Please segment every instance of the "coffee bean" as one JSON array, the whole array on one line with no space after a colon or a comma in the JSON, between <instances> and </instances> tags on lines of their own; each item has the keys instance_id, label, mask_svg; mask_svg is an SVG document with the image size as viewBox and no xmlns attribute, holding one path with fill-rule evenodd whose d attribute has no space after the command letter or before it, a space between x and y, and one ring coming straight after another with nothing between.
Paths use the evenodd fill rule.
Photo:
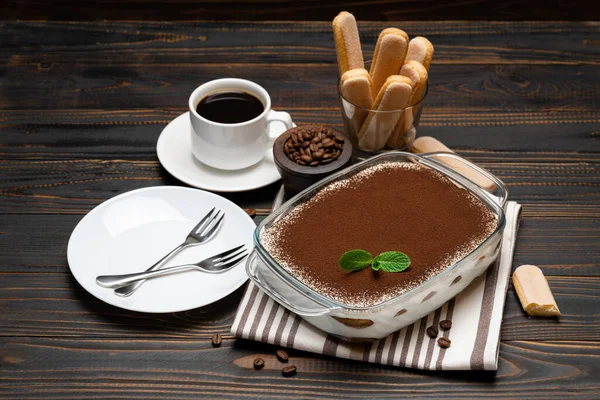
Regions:
<instances>
[{"instance_id":1,"label":"coffee bean","mask_svg":"<svg viewBox=\"0 0 600 400\"><path fill-rule=\"evenodd\" d=\"M286 351L279 349L281 350L277 350L276 354L278 359L282 362L288 362L289 357Z\"/></svg>"},{"instance_id":2,"label":"coffee bean","mask_svg":"<svg viewBox=\"0 0 600 400\"><path fill-rule=\"evenodd\" d=\"M332 147L334 145L334 141L329 138L324 138L326 139L323 139L321 143L322 143L324 147Z\"/></svg>"},{"instance_id":3,"label":"coffee bean","mask_svg":"<svg viewBox=\"0 0 600 400\"><path fill-rule=\"evenodd\" d=\"M316 145L318 144L312 143L311 143L309 147L312 152L315 152L319 150L318 146Z\"/></svg>"},{"instance_id":4,"label":"coffee bean","mask_svg":"<svg viewBox=\"0 0 600 400\"><path fill-rule=\"evenodd\" d=\"M304 148L308 148L310 146L310 142L305 140L302 144L303 149Z\"/></svg>"},{"instance_id":5,"label":"coffee bean","mask_svg":"<svg viewBox=\"0 0 600 400\"><path fill-rule=\"evenodd\" d=\"M334 138L335 134L331 131L327 131L326 134L327 137L330 138Z\"/></svg>"},{"instance_id":6,"label":"coffee bean","mask_svg":"<svg viewBox=\"0 0 600 400\"><path fill-rule=\"evenodd\" d=\"M334 145L334 147L340 150L343 150L343 145L337 142Z\"/></svg>"},{"instance_id":7,"label":"coffee bean","mask_svg":"<svg viewBox=\"0 0 600 400\"><path fill-rule=\"evenodd\" d=\"M340 155L342 153L339 150L335 151L333 154L332 152L332 157L333 159L337 159Z\"/></svg>"},{"instance_id":8,"label":"coffee bean","mask_svg":"<svg viewBox=\"0 0 600 400\"><path fill-rule=\"evenodd\" d=\"M323 156L324 155L323 151L314 151L312 154L313 159L318 160L320 160Z\"/></svg>"},{"instance_id":9,"label":"coffee bean","mask_svg":"<svg viewBox=\"0 0 600 400\"><path fill-rule=\"evenodd\" d=\"M438 342L438 345L443 348L449 348L451 344L451 343L450 339L444 337L440 337L437 342Z\"/></svg>"},{"instance_id":10,"label":"coffee bean","mask_svg":"<svg viewBox=\"0 0 600 400\"><path fill-rule=\"evenodd\" d=\"M304 132L303 135L303 139L306 141L311 139L312 138L312 134L308 132Z\"/></svg>"},{"instance_id":11,"label":"coffee bean","mask_svg":"<svg viewBox=\"0 0 600 400\"><path fill-rule=\"evenodd\" d=\"M322 149L323 147L323 145L320 141L317 145L319 149Z\"/></svg>"},{"instance_id":12,"label":"coffee bean","mask_svg":"<svg viewBox=\"0 0 600 400\"><path fill-rule=\"evenodd\" d=\"M334 159L330 158L329 159L325 159L321 160L321 164L324 165L334 161Z\"/></svg>"},{"instance_id":13,"label":"coffee bean","mask_svg":"<svg viewBox=\"0 0 600 400\"><path fill-rule=\"evenodd\" d=\"M215 347L220 347L222 342L222 338L220 334L217 333L212 336L212 345Z\"/></svg>"},{"instance_id":14,"label":"coffee bean","mask_svg":"<svg viewBox=\"0 0 600 400\"><path fill-rule=\"evenodd\" d=\"M319 161L314 161L309 164L311 166L317 166L319 163Z\"/></svg>"},{"instance_id":15,"label":"coffee bean","mask_svg":"<svg viewBox=\"0 0 600 400\"><path fill-rule=\"evenodd\" d=\"M264 359L263 359L259 357L253 361L253 365L256 370L261 369L264 367L265 363Z\"/></svg>"},{"instance_id":16,"label":"coffee bean","mask_svg":"<svg viewBox=\"0 0 600 400\"><path fill-rule=\"evenodd\" d=\"M444 321L440 321L439 326L440 324L441 329L445 331L450 329L452 326L452 321L450 320L442 320Z\"/></svg>"},{"instance_id":17,"label":"coffee bean","mask_svg":"<svg viewBox=\"0 0 600 400\"><path fill-rule=\"evenodd\" d=\"M297 159L295 162L300 165L304 165L303 166L307 165L306 162L302 161L301 159Z\"/></svg>"},{"instance_id":18,"label":"coffee bean","mask_svg":"<svg viewBox=\"0 0 600 400\"><path fill-rule=\"evenodd\" d=\"M323 158L323 160L329 159L333 156L332 155L331 153L327 153L325 154L324 154L322 158Z\"/></svg>"},{"instance_id":19,"label":"coffee bean","mask_svg":"<svg viewBox=\"0 0 600 400\"><path fill-rule=\"evenodd\" d=\"M282 370L282 375L285 377L290 377L296 374L297 372L297 367L293 365L285 367Z\"/></svg>"},{"instance_id":20,"label":"coffee bean","mask_svg":"<svg viewBox=\"0 0 600 400\"><path fill-rule=\"evenodd\" d=\"M290 157L290 151L288 147L286 147L288 146L284 147L284 152L286 156Z\"/></svg>"},{"instance_id":21,"label":"coffee bean","mask_svg":"<svg viewBox=\"0 0 600 400\"><path fill-rule=\"evenodd\" d=\"M312 156L311 158L309 155L303 155L299 158L303 161L307 163L309 163L313 162Z\"/></svg>"},{"instance_id":22,"label":"coffee bean","mask_svg":"<svg viewBox=\"0 0 600 400\"><path fill-rule=\"evenodd\" d=\"M334 137L335 141L343 144L345 141L345 140L342 136L338 135L334 135L336 136Z\"/></svg>"},{"instance_id":23,"label":"coffee bean","mask_svg":"<svg viewBox=\"0 0 600 400\"><path fill-rule=\"evenodd\" d=\"M293 133L291 135L292 140L294 144L299 143L299 139L297 134Z\"/></svg>"},{"instance_id":24,"label":"coffee bean","mask_svg":"<svg viewBox=\"0 0 600 400\"><path fill-rule=\"evenodd\" d=\"M315 144L319 142L320 140L321 139L317 136L315 136L311 139L311 143Z\"/></svg>"},{"instance_id":25,"label":"coffee bean","mask_svg":"<svg viewBox=\"0 0 600 400\"><path fill-rule=\"evenodd\" d=\"M439 332L437 328L434 326L429 326L426 331L427 335L431 338L435 338L437 337Z\"/></svg>"}]
</instances>

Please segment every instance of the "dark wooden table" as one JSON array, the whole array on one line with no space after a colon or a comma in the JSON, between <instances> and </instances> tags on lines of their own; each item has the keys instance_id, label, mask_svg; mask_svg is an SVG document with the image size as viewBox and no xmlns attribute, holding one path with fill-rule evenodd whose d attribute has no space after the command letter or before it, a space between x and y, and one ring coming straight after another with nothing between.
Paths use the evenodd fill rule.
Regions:
<instances>
[{"instance_id":1,"label":"dark wooden table","mask_svg":"<svg viewBox=\"0 0 600 400\"><path fill-rule=\"evenodd\" d=\"M329 22L232 22L228 23L70 22L1 22L0 26L0 397L25 399L144 398L175 399L204 396L218 398L393 398L500 397L535 398L600 397L600 114L600 23L594 22L403 22L396 25L413 35L426 35L437 47L430 73L431 88L418 134L434 136L497 175L508 184L511 199L521 202L525 208L513 266L531 263L544 269L564 316L559 320L526 318L511 286L507 295L498 372L424 372L335 359L291 351L300 372L294 378L283 378L278 368L255 372L250 365L256 355L273 359L274 347L235 339L228 332L243 289L205 308L175 314L149 315L129 312L101 303L81 288L69 273L65 255L70 232L86 213L106 199L129 190L158 185L180 185L159 165L154 144L165 124L186 110L187 96L198 84L217 77L242 77L257 81L270 91L275 108L289 111L297 123L321 122L341 127L335 87L337 70ZM275 184L253 192L225 195L243 207L267 209L279 185ZM378 32L390 23L360 23L365 52L371 55ZM214 349L209 341L213 333L224 333L223 346Z\"/></svg>"}]
</instances>

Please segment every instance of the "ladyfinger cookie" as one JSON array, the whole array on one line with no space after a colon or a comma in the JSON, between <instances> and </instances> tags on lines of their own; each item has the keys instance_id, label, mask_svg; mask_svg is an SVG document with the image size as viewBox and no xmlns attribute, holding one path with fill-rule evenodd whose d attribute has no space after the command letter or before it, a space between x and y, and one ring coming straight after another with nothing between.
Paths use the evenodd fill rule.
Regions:
<instances>
[{"instance_id":1,"label":"ladyfinger cookie","mask_svg":"<svg viewBox=\"0 0 600 400\"><path fill-rule=\"evenodd\" d=\"M427 70L425 68L419 61L411 60L402 66L400 70L400 75L408 77L413 83L413 92L409 101L408 106L416 104L421 98L426 87L428 76ZM403 137L413 124L414 120L413 109L408 109L403 113L396 126L393 133L388 140L387 145L392 148L400 148L404 143Z\"/></svg>"},{"instance_id":2,"label":"ladyfinger cookie","mask_svg":"<svg viewBox=\"0 0 600 400\"><path fill-rule=\"evenodd\" d=\"M372 86L372 81L368 71L363 68L358 68L347 71L341 76L340 89L343 97L352 104L347 106L353 108L345 112L352 116L350 121L352 132L358 132L360 129L367 115L367 111L362 109L370 109L373 103ZM354 107L351 105L359 106Z\"/></svg>"},{"instance_id":3,"label":"ladyfinger cookie","mask_svg":"<svg viewBox=\"0 0 600 400\"><path fill-rule=\"evenodd\" d=\"M404 62L408 47L409 39L407 34L402 30L395 28L387 28L382 31L378 37L370 70L370 74L373 81L373 86L374 96L376 96L388 77L392 75L397 75Z\"/></svg>"},{"instance_id":4,"label":"ladyfinger cookie","mask_svg":"<svg viewBox=\"0 0 600 400\"><path fill-rule=\"evenodd\" d=\"M362 53L360 40L356 21L353 15L344 11L338 14L332 22L338 64L340 75L344 74L346 71L357 68L364 68L364 61Z\"/></svg>"},{"instance_id":5,"label":"ladyfinger cookie","mask_svg":"<svg viewBox=\"0 0 600 400\"><path fill-rule=\"evenodd\" d=\"M522 265L514 271L512 278L514 286L523 308L526 313L531 316L557 316L561 315L560 311L553 296L547 281L541 270L537 266L531 265Z\"/></svg>"},{"instance_id":6,"label":"ladyfinger cookie","mask_svg":"<svg viewBox=\"0 0 600 400\"><path fill-rule=\"evenodd\" d=\"M434 157L439 161L451 167L466 177L479 186L488 191L493 191L495 188L495 183L467 166L459 161L448 158L438 157ZM454 152L435 138L427 136L416 138L412 145L412 152L418 154L422 153L441 152Z\"/></svg>"},{"instance_id":7,"label":"ladyfinger cookie","mask_svg":"<svg viewBox=\"0 0 600 400\"><path fill-rule=\"evenodd\" d=\"M430 41L424 37L418 36L410 40L406 57L405 63L409 61L414 60L420 62L428 71L430 66L434 51L434 48Z\"/></svg>"},{"instance_id":8,"label":"ladyfinger cookie","mask_svg":"<svg viewBox=\"0 0 600 400\"><path fill-rule=\"evenodd\" d=\"M389 112L377 113L371 112L367 117L358 135L358 144L361 149L374 151L382 149L386 143L400 117L401 112ZM390 111L402 109L405 107L409 100L413 90L412 82L408 77L397 75L393 75L388 77L378 94L372 105L372 109L379 111Z\"/></svg>"}]
</instances>

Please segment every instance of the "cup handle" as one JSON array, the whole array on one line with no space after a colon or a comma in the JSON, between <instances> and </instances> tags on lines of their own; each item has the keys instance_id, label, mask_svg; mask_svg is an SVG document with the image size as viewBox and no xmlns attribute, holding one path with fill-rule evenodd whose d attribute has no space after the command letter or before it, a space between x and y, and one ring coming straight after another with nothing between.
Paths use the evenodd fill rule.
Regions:
<instances>
[{"instance_id":1,"label":"cup handle","mask_svg":"<svg viewBox=\"0 0 600 400\"><path fill-rule=\"evenodd\" d=\"M282 122L285 126L287 130L293 128L293 123L291 117L289 113L280 111L270 110L266 117L267 126L268 125L275 121ZM273 142L276 140L280 133L272 135L269 130L269 143L270 143L269 147L272 147Z\"/></svg>"}]
</instances>

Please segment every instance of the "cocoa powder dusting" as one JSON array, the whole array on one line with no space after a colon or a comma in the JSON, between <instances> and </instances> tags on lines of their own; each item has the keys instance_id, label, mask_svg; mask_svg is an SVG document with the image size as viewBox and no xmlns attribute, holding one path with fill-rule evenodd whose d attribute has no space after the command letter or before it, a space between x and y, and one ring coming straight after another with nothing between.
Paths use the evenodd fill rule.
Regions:
<instances>
[{"instance_id":1,"label":"cocoa powder dusting","mask_svg":"<svg viewBox=\"0 0 600 400\"><path fill-rule=\"evenodd\" d=\"M274 258L293 275L308 286L329 297L350 306L368 306L380 303L411 289L437 274L473 250L497 228L497 217L481 201L437 172L418 164L391 162L371 167L350 178L330 184L308 201L298 206L264 232L260 240ZM391 273L369 269L353 272L342 271L337 262L341 254L354 249L368 250L374 257L384 251L402 251L410 257L411 265L405 272Z\"/></svg>"}]
</instances>

